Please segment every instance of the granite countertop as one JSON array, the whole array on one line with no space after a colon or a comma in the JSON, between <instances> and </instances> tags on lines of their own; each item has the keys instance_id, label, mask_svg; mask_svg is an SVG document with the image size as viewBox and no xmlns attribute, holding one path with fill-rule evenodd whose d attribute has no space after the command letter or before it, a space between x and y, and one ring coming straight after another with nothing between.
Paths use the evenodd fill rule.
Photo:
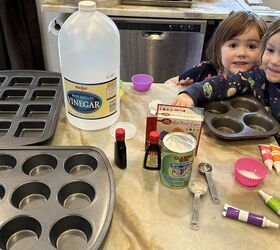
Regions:
<instances>
[{"instance_id":1,"label":"granite countertop","mask_svg":"<svg viewBox=\"0 0 280 250\"><path fill-rule=\"evenodd\" d=\"M145 120L149 102L155 99L159 99L168 104L180 90L178 86L170 84L153 84L149 92L136 92L129 83L124 83L124 89L125 93L121 100L121 114L120 121L129 121L137 126L137 132L135 137L126 141L127 153L127 168L123 170L118 168L114 163L114 139L110 136L109 128L97 131L82 131L70 125L66 119L64 106L62 109L52 145L84 145L97 146L104 151L112 166L116 185L116 201L113 219L103 250L123 250L130 249L141 250L146 249L163 250L208 249L225 250L248 249L261 250L266 249L268 245L272 249L279 249L279 229L261 228L238 221L222 217L223 204L227 203L245 210L264 215L274 222L280 223L280 218L269 208L265 204L258 194L260 188L266 192L280 197L279 187L280 179L273 170L260 187L248 188L240 185L235 179L233 171L233 165L235 160L243 156L250 156L261 159L258 143L268 144L276 142L271 138L242 141L222 141L210 136L203 131L201 137L198 153L194 160L191 178L199 178L204 179L203 175L198 172L197 167L200 162L209 162L213 167L213 177L216 187L221 198L221 204L212 204L209 193L201 198L200 217L200 229L196 231L190 229L190 225L193 199L187 188L176 190L167 188L160 183L158 171L152 171L144 170L142 166L144 157Z\"/></svg>"},{"instance_id":2,"label":"granite countertop","mask_svg":"<svg viewBox=\"0 0 280 250\"><path fill-rule=\"evenodd\" d=\"M272 21L276 17L280 15L280 11L273 10L251 0L243 1L245 0L194 0L191 8L166 7L127 5L121 4L119 0L96 0L98 10L109 16L138 17L160 18L195 19L224 19L232 10L236 11L241 10L253 10L268 21ZM41 5L41 11L50 11L72 13L77 10L79 0L44 0Z\"/></svg>"}]
</instances>

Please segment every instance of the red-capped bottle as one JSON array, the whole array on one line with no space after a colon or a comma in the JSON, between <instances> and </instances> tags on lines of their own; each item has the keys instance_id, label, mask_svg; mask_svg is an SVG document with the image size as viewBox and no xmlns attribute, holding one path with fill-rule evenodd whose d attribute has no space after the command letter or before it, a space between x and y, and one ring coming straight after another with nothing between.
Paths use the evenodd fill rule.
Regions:
<instances>
[{"instance_id":1,"label":"red-capped bottle","mask_svg":"<svg viewBox=\"0 0 280 250\"><path fill-rule=\"evenodd\" d=\"M122 128L118 128L115 132L115 136L116 140L115 142L114 161L115 163L119 168L124 169L126 168L127 164L126 146L125 143L125 130Z\"/></svg>"},{"instance_id":2,"label":"red-capped bottle","mask_svg":"<svg viewBox=\"0 0 280 250\"><path fill-rule=\"evenodd\" d=\"M159 144L159 139L160 135L158 131L151 131L149 135L149 143L147 146L145 154L144 163L144 168L150 170L160 170L161 166L161 148Z\"/></svg>"}]
</instances>

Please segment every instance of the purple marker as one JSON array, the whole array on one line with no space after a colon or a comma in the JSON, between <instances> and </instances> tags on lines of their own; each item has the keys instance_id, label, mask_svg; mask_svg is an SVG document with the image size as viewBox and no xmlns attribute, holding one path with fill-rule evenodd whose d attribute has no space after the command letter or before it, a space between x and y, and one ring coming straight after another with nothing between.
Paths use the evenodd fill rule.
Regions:
<instances>
[{"instance_id":1,"label":"purple marker","mask_svg":"<svg viewBox=\"0 0 280 250\"><path fill-rule=\"evenodd\" d=\"M273 222L267 219L266 217L256 214L246 211L242 210L232 206L225 204L224 207L224 209L222 213L223 216L238 220L251 224L261 227L269 227L278 228L279 226L279 224Z\"/></svg>"}]
</instances>

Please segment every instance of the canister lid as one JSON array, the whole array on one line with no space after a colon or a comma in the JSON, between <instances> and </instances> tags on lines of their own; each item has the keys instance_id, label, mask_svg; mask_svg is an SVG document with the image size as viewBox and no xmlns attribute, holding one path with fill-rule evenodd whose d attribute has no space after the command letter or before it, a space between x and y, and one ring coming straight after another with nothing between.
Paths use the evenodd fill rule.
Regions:
<instances>
[{"instance_id":1,"label":"canister lid","mask_svg":"<svg viewBox=\"0 0 280 250\"><path fill-rule=\"evenodd\" d=\"M192 152L195 148L197 143L196 144L196 140L192 135L182 132L171 132L164 136L163 141L163 145L171 151L173 152L180 153Z\"/></svg>"},{"instance_id":2,"label":"canister lid","mask_svg":"<svg viewBox=\"0 0 280 250\"><path fill-rule=\"evenodd\" d=\"M93 1L80 1L78 4L79 10L84 11L91 11L96 9L96 3Z\"/></svg>"},{"instance_id":3,"label":"canister lid","mask_svg":"<svg viewBox=\"0 0 280 250\"><path fill-rule=\"evenodd\" d=\"M115 133L116 129L121 128L123 128L125 130L125 134L126 140L128 140L134 137L136 133L136 126L134 124L127 122L118 122L114 124L110 127L110 133L113 138L115 138Z\"/></svg>"}]
</instances>

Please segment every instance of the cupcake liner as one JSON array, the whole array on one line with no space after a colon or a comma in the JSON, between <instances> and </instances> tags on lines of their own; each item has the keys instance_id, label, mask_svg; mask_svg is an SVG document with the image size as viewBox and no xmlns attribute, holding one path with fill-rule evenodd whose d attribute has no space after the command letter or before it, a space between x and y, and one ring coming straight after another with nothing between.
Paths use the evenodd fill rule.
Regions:
<instances>
[{"instance_id":1,"label":"cupcake liner","mask_svg":"<svg viewBox=\"0 0 280 250\"><path fill-rule=\"evenodd\" d=\"M245 186L253 187L254 186L258 186L266 177L268 173L267 168L262 162L254 158L248 157L243 157L235 161L234 165L235 171L235 176L238 182Z\"/></svg>"}]
</instances>

